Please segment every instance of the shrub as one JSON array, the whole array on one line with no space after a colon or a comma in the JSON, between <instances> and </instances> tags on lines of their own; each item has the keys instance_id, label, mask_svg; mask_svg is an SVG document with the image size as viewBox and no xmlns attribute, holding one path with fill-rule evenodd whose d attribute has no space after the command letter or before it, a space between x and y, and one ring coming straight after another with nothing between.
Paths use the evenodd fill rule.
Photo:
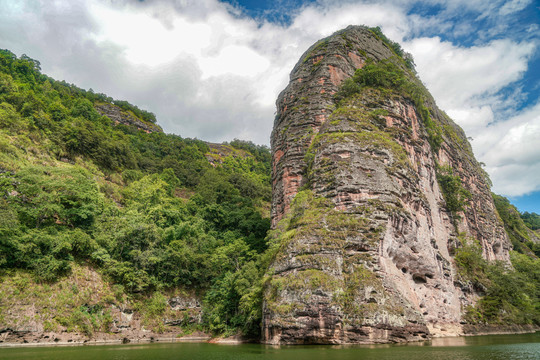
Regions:
<instances>
[{"instance_id":1,"label":"shrub","mask_svg":"<svg viewBox=\"0 0 540 360\"><path fill-rule=\"evenodd\" d=\"M465 208L472 196L470 192L463 187L460 177L458 175L454 175L452 168L449 166L438 166L437 171L437 179L442 191L446 204L447 209L456 217L458 216L455 214L466 209Z\"/></svg>"}]
</instances>

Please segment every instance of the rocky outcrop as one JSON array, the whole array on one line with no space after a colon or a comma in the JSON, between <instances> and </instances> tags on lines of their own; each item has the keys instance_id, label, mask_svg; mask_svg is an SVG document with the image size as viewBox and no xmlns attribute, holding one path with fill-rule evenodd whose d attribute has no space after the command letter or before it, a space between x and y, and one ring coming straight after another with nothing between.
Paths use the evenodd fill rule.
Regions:
<instances>
[{"instance_id":1,"label":"rocky outcrop","mask_svg":"<svg viewBox=\"0 0 540 360\"><path fill-rule=\"evenodd\" d=\"M209 151L205 155L206 158L213 167L215 167L223 164L225 160L229 157L238 158L243 158L254 157L250 153L242 149L237 149L230 145L226 144L220 144L207 142L208 147Z\"/></svg>"},{"instance_id":2,"label":"rocky outcrop","mask_svg":"<svg viewBox=\"0 0 540 360\"><path fill-rule=\"evenodd\" d=\"M427 91L421 108L409 97L394 91L367 87L336 104L334 96L344 82L367 63L393 58L416 85L423 89L421 83L396 55L390 46L366 27L350 27L314 44L302 57L291 73L290 83L277 100L277 114L271 139L273 159L272 238L278 250L268 272L263 311L263 341L268 343L358 343L398 342L424 339L436 335L456 335L462 332L463 308L476 300L477 296L471 286L458 280L452 256L456 246L467 240L478 239L486 259L508 261L510 244L494 206L484 173L476 160L462 130L438 108ZM460 180L462 188L471 195L464 209L453 209L447 204L437 176L444 168ZM432 126L436 128L439 141L434 145ZM429 124L421 111L429 111Z\"/></svg>"},{"instance_id":3,"label":"rocky outcrop","mask_svg":"<svg viewBox=\"0 0 540 360\"><path fill-rule=\"evenodd\" d=\"M113 104L107 103L96 103L94 106L97 111L103 116L106 116L110 119L116 124L123 124L129 126L133 126L140 130L144 131L148 133L155 132L164 132L159 125L150 122L144 121L140 119L128 111L122 109L118 106Z\"/></svg>"},{"instance_id":4,"label":"rocky outcrop","mask_svg":"<svg viewBox=\"0 0 540 360\"><path fill-rule=\"evenodd\" d=\"M208 334L190 331L202 322L202 309L200 297L177 289L167 295L163 294L153 300L147 297L136 299L129 299L112 284L103 279L101 275L89 266L73 265L72 274L54 283L36 283L29 274L22 271L13 272L0 278L0 346L15 344L65 344L164 341L205 341L211 338ZM161 310L156 313L149 311L149 304L152 300Z\"/></svg>"}]
</instances>

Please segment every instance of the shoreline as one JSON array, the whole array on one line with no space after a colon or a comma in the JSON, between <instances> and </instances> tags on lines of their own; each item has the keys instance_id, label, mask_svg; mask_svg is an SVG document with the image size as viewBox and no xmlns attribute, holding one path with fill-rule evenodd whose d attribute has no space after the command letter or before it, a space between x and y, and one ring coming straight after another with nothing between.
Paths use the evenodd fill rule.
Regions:
<instances>
[{"instance_id":1,"label":"shoreline","mask_svg":"<svg viewBox=\"0 0 540 360\"><path fill-rule=\"evenodd\" d=\"M264 343L246 339L235 336L225 338L213 337L207 334L198 334L195 336L190 336L176 337L178 333L170 333L168 337L167 333L160 336L154 336L138 338L127 338L127 337L112 339L86 339L63 341L37 341L33 342L5 341L0 342L0 349L5 348L17 348L26 347L30 348L39 347L59 347L82 346L125 345L153 344L160 343L164 344L179 343L208 343L222 345L238 345L252 343L264 345ZM474 333L464 333L457 335L437 336L425 341L420 341L399 343L400 345L409 344L415 344L421 342L436 342L453 339L462 339L479 336L500 335L515 335L532 334L540 331L540 327L528 326L518 326L514 325L505 327L485 326L476 326L474 330L482 330ZM391 345L395 343L379 343L367 344L345 343L343 344L326 344L332 346L338 346L342 345L347 346L356 345L360 346L387 345Z\"/></svg>"},{"instance_id":2,"label":"shoreline","mask_svg":"<svg viewBox=\"0 0 540 360\"><path fill-rule=\"evenodd\" d=\"M209 337L185 337L181 338L167 337L154 338L130 339L127 342L123 339L112 339L75 341L61 342L63 341L35 342L31 343L9 342L0 343L0 348L37 347L67 347L72 346L117 345L149 344L158 343L206 343L213 338Z\"/></svg>"},{"instance_id":3,"label":"shoreline","mask_svg":"<svg viewBox=\"0 0 540 360\"><path fill-rule=\"evenodd\" d=\"M504 335L534 333L540 331L540 327L533 325L463 325L463 334L460 336L466 337L475 336L498 335Z\"/></svg>"}]
</instances>

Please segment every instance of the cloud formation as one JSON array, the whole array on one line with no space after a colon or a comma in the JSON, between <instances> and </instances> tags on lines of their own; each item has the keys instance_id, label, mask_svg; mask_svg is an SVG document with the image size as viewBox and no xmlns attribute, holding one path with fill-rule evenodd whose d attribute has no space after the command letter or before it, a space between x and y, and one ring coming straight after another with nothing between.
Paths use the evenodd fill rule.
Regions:
<instances>
[{"instance_id":1,"label":"cloud formation","mask_svg":"<svg viewBox=\"0 0 540 360\"><path fill-rule=\"evenodd\" d=\"M319 0L295 7L285 0L288 23L277 23L249 17L243 9L215 0L165 0L143 1L80 0L62 1L32 0L20 1L0 0L0 47L40 60L44 73L119 99L125 99L156 114L159 122L167 132L219 142L239 138L251 140L260 144L268 144L275 111L274 100L288 82L288 74L301 55L312 43L350 24L379 25L386 34L414 55L419 75L442 108L464 128L480 161L485 162L497 191L507 195L519 195L540 189L539 157L540 106L537 99L530 104L525 101L527 90L518 85L528 71L531 60L539 56L538 42L540 30L536 23L520 20L520 15L534 8L531 0L458 0L450 2L439 0L349 1Z\"/></svg>"},{"instance_id":2,"label":"cloud formation","mask_svg":"<svg viewBox=\"0 0 540 360\"><path fill-rule=\"evenodd\" d=\"M494 191L509 196L518 196L535 191L540 189L538 182L540 178L540 102L534 106L505 121L490 124L479 134L473 143L476 147L476 155L487 164L486 169L494 180Z\"/></svg>"},{"instance_id":3,"label":"cloud formation","mask_svg":"<svg viewBox=\"0 0 540 360\"><path fill-rule=\"evenodd\" d=\"M415 55L417 69L421 79L425 82L440 106L465 130L468 135L473 137L495 119L494 111L503 111L509 106L499 92L504 88L520 79L527 68L528 61L536 47L530 43L518 43L509 39L495 40L481 46L463 47L456 46L449 42L442 41L437 37L432 38L416 38L409 42L404 43L405 48Z\"/></svg>"}]
</instances>

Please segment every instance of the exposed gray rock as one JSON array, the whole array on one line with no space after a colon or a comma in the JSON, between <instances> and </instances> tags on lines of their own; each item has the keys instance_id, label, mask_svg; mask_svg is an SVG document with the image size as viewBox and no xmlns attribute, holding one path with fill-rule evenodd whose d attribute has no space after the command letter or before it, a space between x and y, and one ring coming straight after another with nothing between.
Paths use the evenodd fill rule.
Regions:
<instances>
[{"instance_id":1,"label":"exposed gray rock","mask_svg":"<svg viewBox=\"0 0 540 360\"><path fill-rule=\"evenodd\" d=\"M107 117L117 124L122 124L130 126L134 126L141 130L149 133L152 132L164 132L159 125L149 122L144 122L135 116L131 113L122 109L118 106L113 104L105 103L99 103L94 105L95 109L102 115Z\"/></svg>"}]
</instances>

